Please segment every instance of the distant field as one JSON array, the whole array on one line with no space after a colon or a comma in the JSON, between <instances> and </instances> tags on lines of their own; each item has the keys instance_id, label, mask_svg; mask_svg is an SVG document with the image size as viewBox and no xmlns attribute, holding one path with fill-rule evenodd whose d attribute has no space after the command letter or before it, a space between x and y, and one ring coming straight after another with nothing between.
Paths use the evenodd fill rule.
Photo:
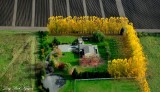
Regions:
<instances>
[{"instance_id":1,"label":"distant field","mask_svg":"<svg viewBox=\"0 0 160 92\"><path fill-rule=\"evenodd\" d=\"M160 92L160 86L159 88L160 82L160 77L159 79L160 75L160 36L156 37L150 36L146 36L148 37L141 37L140 40L143 46L145 54L147 55L148 59L148 67L147 74L147 78L151 91L152 92Z\"/></svg>"},{"instance_id":2,"label":"distant field","mask_svg":"<svg viewBox=\"0 0 160 92\"><path fill-rule=\"evenodd\" d=\"M1 32L0 35L0 72L0 91L3 92L4 90L7 91L7 88L11 88L11 90L16 90L16 88L21 88L19 89L24 90L24 87L29 88L31 89L35 83L34 74L35 73L32 67L33 63L34 65L36 61L34 53L36 44L36 40L34 35L33 34L19 33L5 32Z\"/></svg>"},{"instance_id":3,"label":"distant field","mask_svg":"<svg viewBox=\"0 0 160 92\"><path fill-rule=\"evenodd\" d=\"M76 82L71 81L67 81L67 82L62 89L61 88L59 92L140 92L140 89L136 81L132 80L86 80L88 81L80 80L76 80ZM73 87L74 84L74 89Z\"/></svg>"},{"instance_id":4,"label":"distant field","mask_svg":"<svg viewBox=\"0 0 160 92\"><path fill-rule=\"evenodd\" d=\"M160 13L160 12L156 12L159 11L160 5L159 7L160 1L160 0L153 0L155 1L151 0L121 0L123 5L126 16L131 22L133 22L135 28L138 29L160 29L160 19L159 21L160 15L159 17Z\"/></svg>"}]
</instances>

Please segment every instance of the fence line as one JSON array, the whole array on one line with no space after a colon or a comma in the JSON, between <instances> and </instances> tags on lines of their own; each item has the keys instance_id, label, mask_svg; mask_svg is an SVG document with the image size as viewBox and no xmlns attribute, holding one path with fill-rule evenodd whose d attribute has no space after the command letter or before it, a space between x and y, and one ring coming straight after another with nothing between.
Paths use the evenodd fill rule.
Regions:
<instances>
[{"instance_id":1,"label":"fence line","mask_svg":"<svg viewBox=\"0 0 160 92\"><path fill-rule=\"evenodd\" d=\"M135 77L122 77L118 78L95 78L83 79L75 79L75 81L78 80L76 81L83 80L114 80L127 79L135 79Z\"/></svg>"}]
</instances>

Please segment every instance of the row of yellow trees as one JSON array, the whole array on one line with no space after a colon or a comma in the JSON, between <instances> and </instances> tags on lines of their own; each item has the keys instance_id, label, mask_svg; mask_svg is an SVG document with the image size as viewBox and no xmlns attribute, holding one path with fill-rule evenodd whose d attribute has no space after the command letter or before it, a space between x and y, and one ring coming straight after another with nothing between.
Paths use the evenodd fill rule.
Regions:
<instances>
[{"instance_id":1,"label":"row of yellow trees","mask_svg":"<svg viewBox=\"0 0 160 92\"><path fill-rule=\"evenodd\" d=\"M53 16L49 18L49 22L47 26L50 33L53 34L72 34L76 33L83 34L91 34L95 31L99 30L103 32L105 34L119 34L121 29L122 29L123 26L128 24L129 22L127 18L123 17L110 17L109 19L107 18L100 18L93 16L92 16L88 17L90 16L76 17L77 16L73 17L69 16L69 17L64 18L61 16Z\"/></svg>"},{"instance_id":2,"label":"row of yellow trees","mask_svg":"<svg viewBox=\"0 0 160 92\"><path fill-rule=\"evenodd\" d=\"M117 78L118 77L135 77L139 82L143 91L144 92L150 92L150 90L148 84L146 80L146 59L143 52L142 47L140 43L140 41L136 34L136 32L133 27L134 26L128 25L126 25L125 28L126 32L123 35L125 38L132 51L131 56L129 59L115 59L110 62L109 61L108 69L109 73L113 76Z\"/></svg>"}]
</instances>

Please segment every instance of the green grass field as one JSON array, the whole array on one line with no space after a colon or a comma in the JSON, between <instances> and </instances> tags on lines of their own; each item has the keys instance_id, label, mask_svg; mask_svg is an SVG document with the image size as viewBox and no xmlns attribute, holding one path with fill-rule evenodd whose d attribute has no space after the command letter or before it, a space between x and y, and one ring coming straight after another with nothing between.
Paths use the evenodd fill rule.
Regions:
<instances>
[{"instance_id":1,"label":"green grass field","mask_svg":"<svg viewBox=\"0 0 160 92\"><path fill-rule=\"evenodd\" d=\"M141 92L139 87L136 81L132 80L76 80L76 82L72 81L70 81L68 80L66 84L62 87L63 88L58 91L61 92ZM74 89L73 87L74 85Z\"/></svg>"},{"instance_id":2,"label":"green grass field","mask_svg":"<svg viewBox=\"0 0 160 92\"><path fill-rule=\"evenodd\" d=\"M33 44L33 39L35 36L34 34L26 33L7 32L3 32L1 33L0 34L0 71L0 91L4 91L3 89L7 88L11 88L13 90L15 87L20 88L21 88L22 91L24 87L28 88L32 88L33 87L35 83L34 74L35 73L34 70L32 70L31 66L36 62L35 59L35 57L33 49L36 47L32 48L33 47L32 42ZM5 91L7 91L6 89Z\"/></svg>"},{"instance_id":3,"label":"green grass field","mask_svg":"<svg viewBox=\"0 0 160 92\"><path fill-rule=\"evenodd\" d=\"M141 37L140 40L143 46L143 47L145 54L146 55L147 55L148 60L148 64L147 69L148 67L147 74L147 78L151 92L160 92L160 86L159 88L160 82L160 65L159 67L160 63L160 36L158 37L149 36L145 37Z\"/></svg>"},{"instance_id":4,"label":"green grass field","mask_svg":"<svg viewBox=\"0 0 160 92\"><path fill-rule=\"evenodd\" d=\"M0 66L1 64L0 71L0 76L6 69L6 68L10 62L11 62L13 57L17 55L17 51L21 48L22 48L24 44L30 36L28 35L19 35L4 33L0 33Z\"/></svg>"}]
</instances>

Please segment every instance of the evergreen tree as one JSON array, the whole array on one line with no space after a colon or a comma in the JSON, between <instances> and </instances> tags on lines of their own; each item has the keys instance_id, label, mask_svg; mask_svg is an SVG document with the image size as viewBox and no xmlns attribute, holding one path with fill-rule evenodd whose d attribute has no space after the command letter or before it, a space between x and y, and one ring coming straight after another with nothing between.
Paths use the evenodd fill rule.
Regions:
<instances>
[{"instance_id":1,"label":"evergreen tree","mask_svg":"<svg viewBox=\"0 0 160 92\"><path fill-rule=\"evenodd\" d=\"M72 76L75 80L78 76L78 73L76 69L75 67L72 73Z\"/></svg>"}]
</instances>

